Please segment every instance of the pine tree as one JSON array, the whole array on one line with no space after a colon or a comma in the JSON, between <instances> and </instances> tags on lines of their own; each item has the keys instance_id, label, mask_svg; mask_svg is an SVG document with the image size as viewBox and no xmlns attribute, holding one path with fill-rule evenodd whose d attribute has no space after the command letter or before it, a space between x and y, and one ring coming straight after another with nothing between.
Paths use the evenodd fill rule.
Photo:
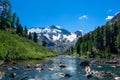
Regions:
<instances>
[{"instance_id":1,"label":"pine tree","mask_svg":"<svg viewBox=\"0 0 120 80\"><path fill-rule=\"evenodd\" d=\"M27 38L28 30L27 31L27 26L24 27L23 36Z\"/></svg>"},{"instance_id":2,"label":"pine tree","mask_svg":"<svg viewBox=\"0 0 120 80\"><path fill-rule=\"evenodd\" d=\"M117 51L120 55L120 31L117 36L116 44L117 48Z\"/></svg>"},{"instance_id":3,"label":"pine tree","mask_svg":"<svg viewBox=\"0 0 120 80\"><path fill-rule=\"evenodd\" d=\"M16 30L18 26L19 26L20 22L19 17L18 16L16 19L16 24L15 22L16 26Z\"/></svg>"},{"instance_id":4,"label":"pine tree","mask_svg":"<svg viewBox=\"0 0 120 80\"><path fill-rule=\"evenodd\" d=\"M33 34L33 41L37 43L38 39L37 33L35 31Z\"/></svg>"},{"instance_id":5,"label":"pine tree","mask_svg":"<svg viewBox=\"0 0 120 80\"><path fill-rule=\"evenodd\" d=\"M23 36L23 28L21 24L20 23L19 17L17 17L16 24L16 32L18 35Z\"/></svg>"},{"instance_id":6,"label":"pine tree","mask_svg":"<svg viewBox=\"0 0 120 80\"><path fill-rule=\"evenodd\" d=\"M28 39L32 39L32 36L31 31L28 36Z\"/></svg>"},{"instance_id":7,"label":"pine tree","mask_svg":"<svg viewBox=\"0 0 120 80\"><path fill-rule=\"evenodd\" d=\"M79 57L81 55L80 51L80 47L81 46L77 45L77 54L79 54Z\"/></svg>"},{"instance_id":8,"label":"pine tree","mask_svg":"<svg viewBox=\"0 0 120 80\"><path fill-rule=\"evenodd\" d=\"M15 29L16 25L15 26L17 18L16 13L13 13L12 18L12 28Z\"/></svg>"},{"instance_id":9,"label":"pine tree","mask_svg":"<svg viewBox=\"0 0 120 80\"><path fill-rule=\"evenodd\" d=\"M16 32L19 36L23 36L23 28L21 24L19 24L16 28Z\"/></svg>"},{"instance_id":10,"label":"pine tree","mask_svg":"<svg viewBox=\"0 0 120 80\"><path fill-rule=\"evenodd\" d=\"M110 53L110 44L111 38L110 40L111 36L111 33L109 25L106 25L105 28L105 32L104 43L104 47L105 45L106 52Z\"/></svg>"},{"instance_id":11,"label":"pine tree","mask_svg":"<svg viewBox=\"0 0 120 80\"><path fill-rule=\"evenodd\" d=\"M111 53L115 53L116 52L115 47L115 36L116 38L114 31L114 30L115 29L111 30L111 34L110 41L110 51Z\"/></svg>"},{"instance_id":12,"label":"pine tree","mask_svg":"<svg viewBox=\"0 0 120 80\"><path fill-rule=\"evenodd\" d=\"M0 3L1 8L0 11L0 29L6 30L6 29L11 27L11 6L9 1L7 0L1 0Z\"/></svg>"},{"instance_id":13,"label":"pine tree","mask_svg":"<svg viewBox=\"0 0 120 80\"><path fill-rule=\"evenodd\" d=\"M47 43L46 41L42 41L42 46L46 47Z\"/></svg>"}]
</instances>

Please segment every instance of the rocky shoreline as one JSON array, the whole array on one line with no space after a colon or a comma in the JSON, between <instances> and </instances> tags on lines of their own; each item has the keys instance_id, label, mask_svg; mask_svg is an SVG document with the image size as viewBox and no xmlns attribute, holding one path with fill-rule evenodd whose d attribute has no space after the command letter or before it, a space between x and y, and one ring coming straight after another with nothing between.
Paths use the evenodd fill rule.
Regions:
<instances>
[{"instance_id":1,"label":"rocky shoreline","mask_svg":"<svg viewBox=\"0 0 120 80\"><path fill-rule=\"evenodd\" d=\"M86 60L80 63L81 66L90 65L90 66L93 65L97 65L98 68L102 68L101 64L102 65L103 64L107 64L111 66L112 67L116 68L120 68L120 58L115 58L113 59L105 61L107 60ZM115 80L120 80L120 75L117 75L111 72L99 71L92 70L91 73L91 74L93 77L104 78L108 77L109 79L110 77L113 78Z\"/></svg>"}]
</instances>

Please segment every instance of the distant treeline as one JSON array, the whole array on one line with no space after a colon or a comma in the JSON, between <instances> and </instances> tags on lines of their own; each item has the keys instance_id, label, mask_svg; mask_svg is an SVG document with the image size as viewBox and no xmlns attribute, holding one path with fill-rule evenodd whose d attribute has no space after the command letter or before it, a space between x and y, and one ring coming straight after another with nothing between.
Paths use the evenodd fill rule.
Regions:
<instances>
[{"instance_id":1,"label":"distant treeline","mask_svg":"<svg viewBox=\"0 0 120 80\"><path fill-rule=\"evenodd\" d=\"M79 38L79 39L76 44L76 52L81 55L85 55L89 57L102 57L100 58L110 57L114 55L120 55L120 13L116 15L112 20L107 22L104 26L100 26L95 29L94 31L90 32Z\"/></svg>"}]
</instances>

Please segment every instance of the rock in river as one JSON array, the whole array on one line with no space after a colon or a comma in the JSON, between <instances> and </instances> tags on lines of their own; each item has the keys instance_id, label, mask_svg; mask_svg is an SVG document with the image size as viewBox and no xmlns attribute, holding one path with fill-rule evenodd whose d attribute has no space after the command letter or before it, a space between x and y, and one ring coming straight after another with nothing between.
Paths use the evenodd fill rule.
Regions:
<instances>
[{"instance_id":1,"label":"rock in river","mask_svg":"<svg viewBox=\"0 0 120 80\"><path fill-rule=\"evenodd\" d=\"M120 80L120 77L115 77L114 80Z\"/></svg>"},{"instance_id":2,"label":"rock in river","mask_svg":"<svg viewBox=\"0 0 120 80\"><path fill-rule=\"evenodd\" d=\"M30 71L32 68L33 67L29 64L28 64L24 66L24 70Z\"/></svg>"},{"instance_id":3,"label":"rock in river","mask_svg":"<svg viewBox=\"0 0 120 80\"><path fill-rule=\"evenodd\" d=\"M15 73L8 74L9 77L12 78L16 77L16 73Z\"/></svg>"},{"instance_id":4,"label":"rock in river","mask_svg":"<svg viewBox=\"0 0 120 80\"><path fill-rule=\"evenodd\" d=\"M5 74L5 72L1 72L0 70L0 79L2 79L2 78Z\"/></svg>"},{"instance_id":5,"label":"rock in river","mask_svg":"<svg viewBox=\"0 0 120 80\"><path fill-rule=\"evenodd\" d=\"M107 78L111 77L112 78L117 77L117 75L110 72L98 71L92 71L92 75L95 77L103 78L104 77L109 77Z\"/></svg>"},{"instance_id":6,"label":"rock in river","mask_svg":"<svg viewBox=\"0 0 120 80\"><path fill-rule=\"evenodd\" d=\"M66 68L68 66L64 64L60 64L59 67L62 68Z\"/></svg>"},{"instance_id":7,"label":"rock in river","mask_svg":"<svg viewBox=\"0 0 120 80\"><path fill-rule=\"evenodd\" d=\"M67 73L61 73L63 72L55 74L60 77L71 77L71 75Z\"/></svg>"}]
</instances>

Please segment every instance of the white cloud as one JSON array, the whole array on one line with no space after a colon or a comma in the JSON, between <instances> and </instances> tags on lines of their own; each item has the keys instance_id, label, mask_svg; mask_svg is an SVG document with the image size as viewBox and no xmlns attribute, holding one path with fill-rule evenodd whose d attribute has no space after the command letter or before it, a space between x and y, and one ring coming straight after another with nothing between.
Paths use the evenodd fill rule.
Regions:
<instances>
[{"instance_id":1,"label":"white cloud","mask_svg":"<svg viewBox=\"0 0 120 80\"><path fill-rule=\"evenodd\" d=\"M115 16L107 16L106 20L110 20Z\"/></svg>"},{"instance_id":2,"label":"white cloud","mask_svg":"<svg viewBox=\"0 0 120 80\"><path fill-rule=\"evenodd\" d=\"M108 12L112 12L111 8L110 10L109 8Z\"/></svg>"},{"instance_id":3,"label":"white cloud","mask_svg":"<svg viewBox=\"0 0 120 80\"><path fill-rule=\"evenodd\" d=\"M85 19L84 20L88 19L88 16L86 15L82 15L84 16L80 16L79 19L81 20Z\"/></svg>"}]
</instances>

